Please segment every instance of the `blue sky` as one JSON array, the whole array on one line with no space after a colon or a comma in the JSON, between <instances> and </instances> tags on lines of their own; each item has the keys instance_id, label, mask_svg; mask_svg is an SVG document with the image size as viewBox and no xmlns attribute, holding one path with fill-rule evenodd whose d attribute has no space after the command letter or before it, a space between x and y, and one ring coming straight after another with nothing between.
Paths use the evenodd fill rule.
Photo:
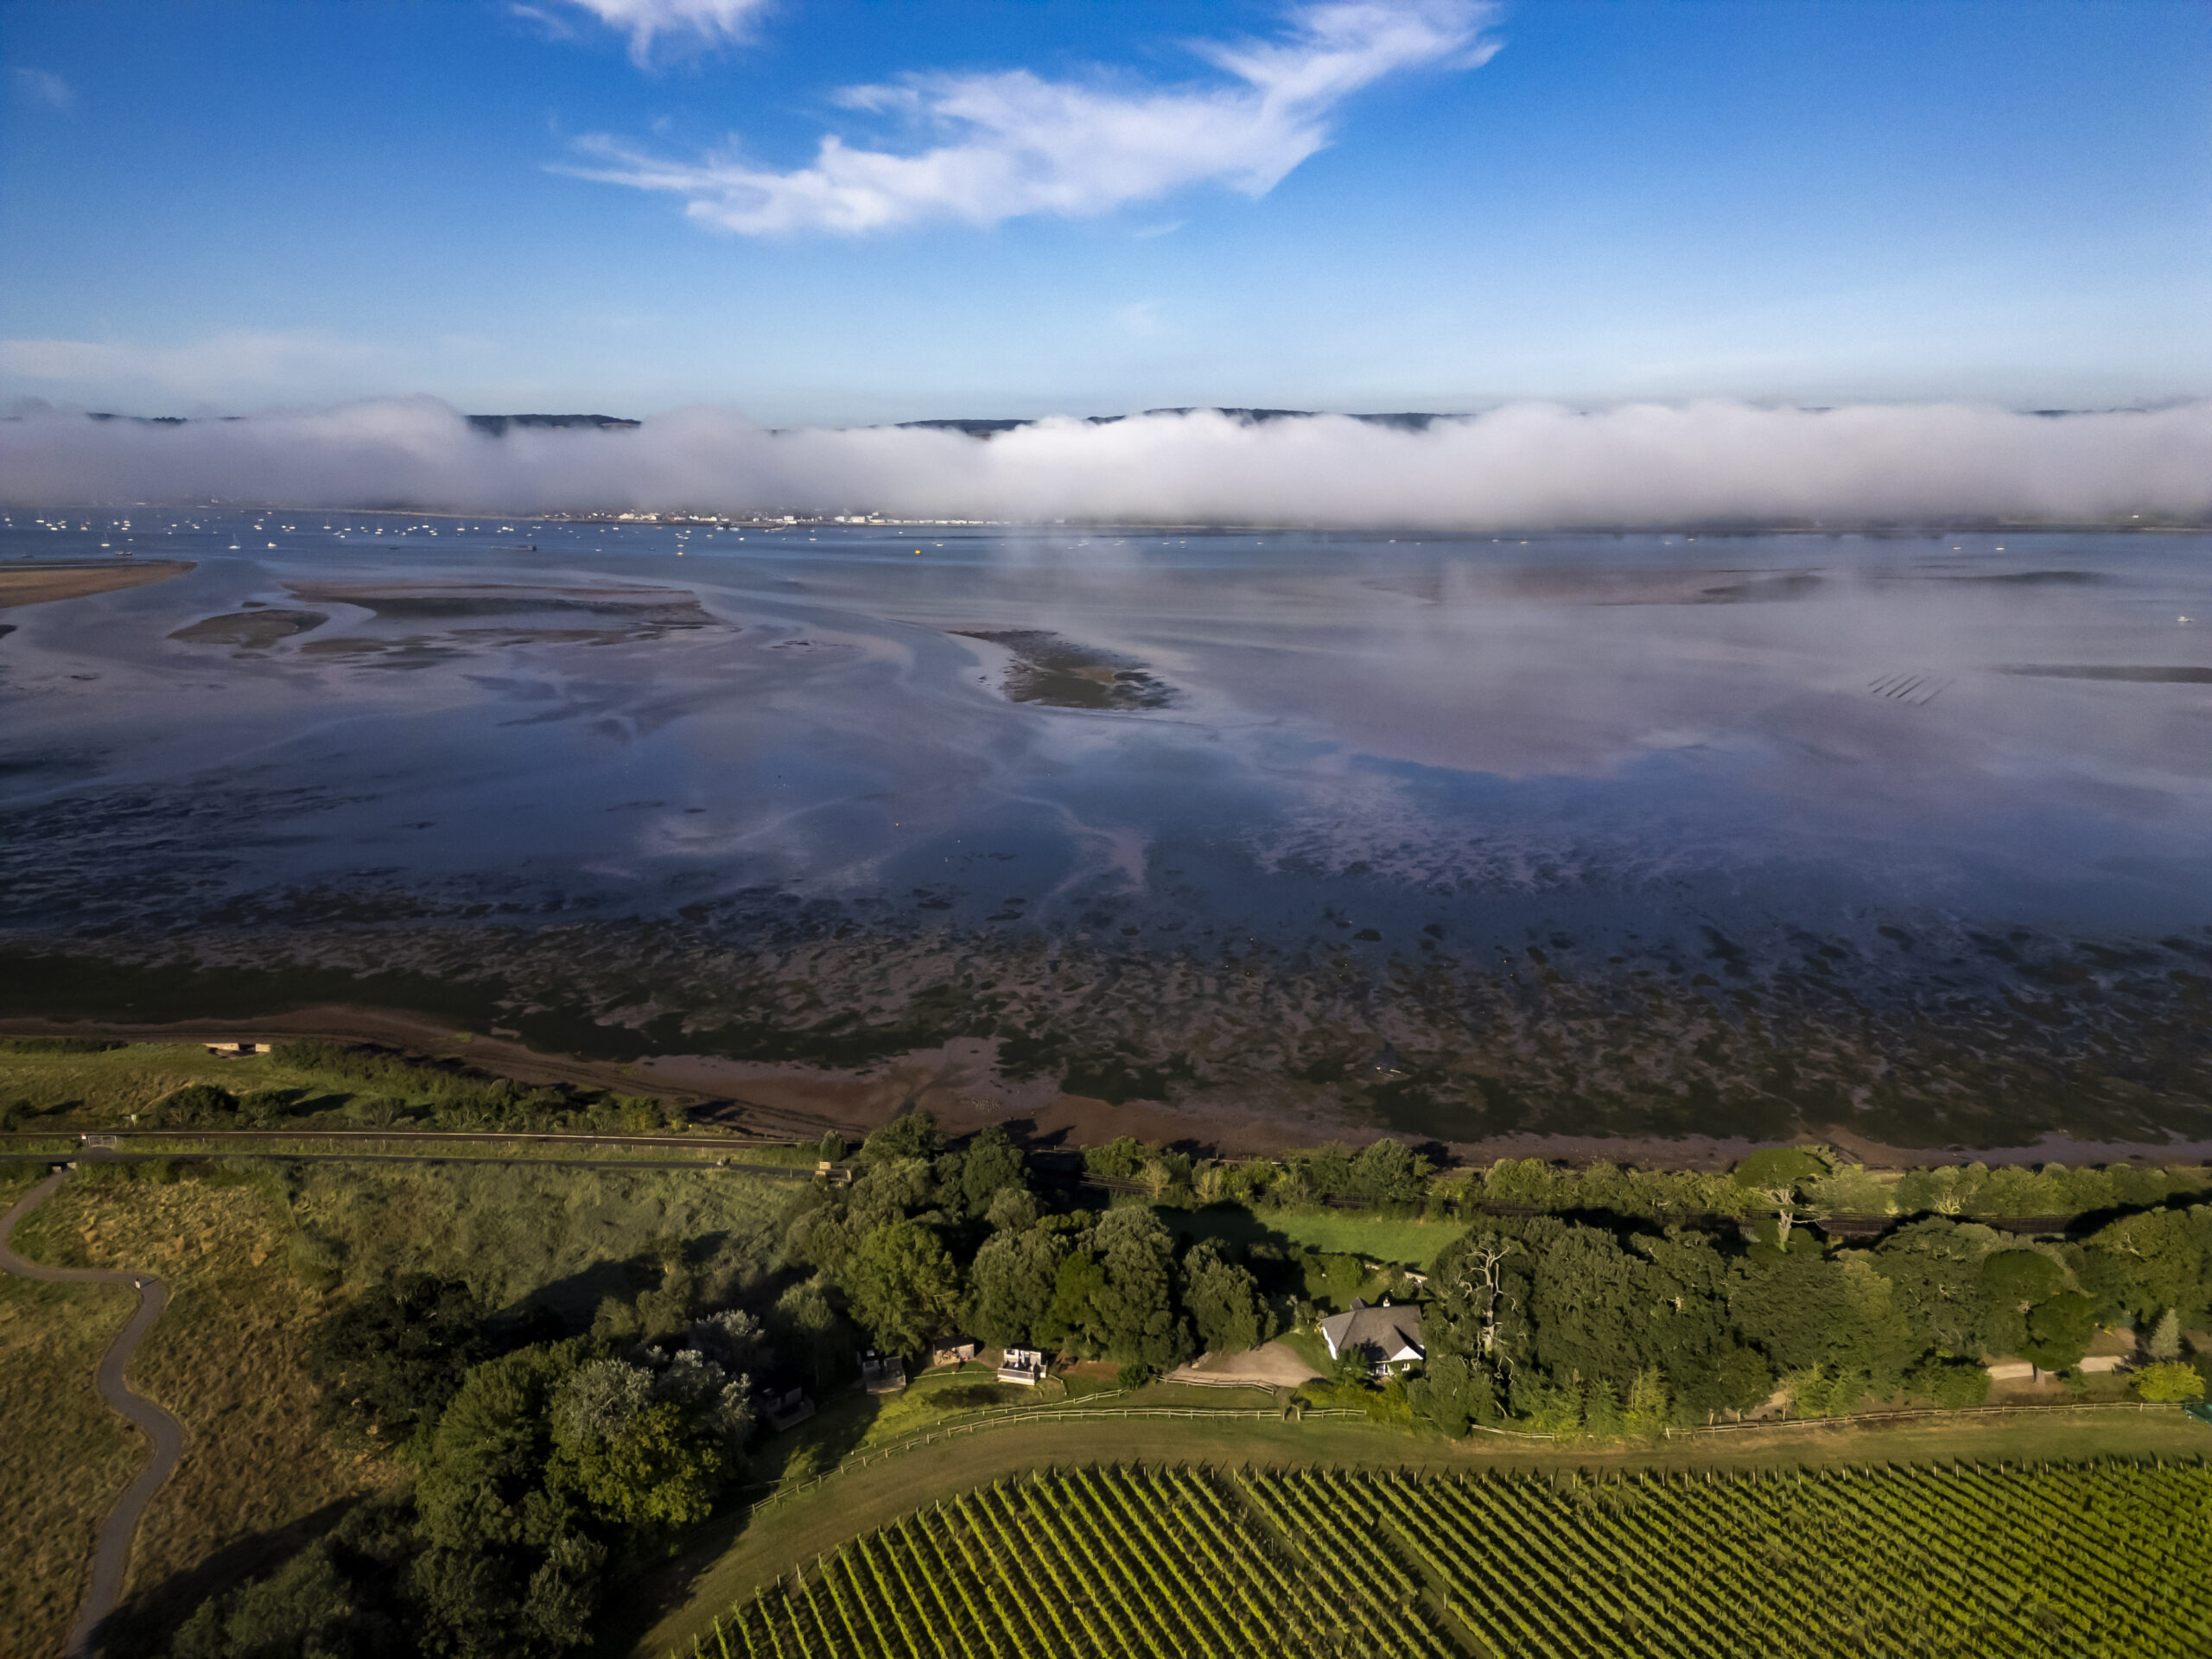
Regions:
<instances>
[{"instance_id":1,"label":"blue sky","mask_svg":"<svg viewBox=\"0 0 2212 1659\"><path fill-rule=\"evenodd\" d=\"M2017 406L2104 404L2212 392L2212 9L2199 3L1573 3L1380 0L1349 6L819 0L440 0L434 3L0 0L0 396L162 413L429 392L470 410L588 409L634 415L711 402L777 423L1108 411L1202 402L1357 410L1479 408L1510 398L1984 399Z\"/></svg>"}]
</instances>

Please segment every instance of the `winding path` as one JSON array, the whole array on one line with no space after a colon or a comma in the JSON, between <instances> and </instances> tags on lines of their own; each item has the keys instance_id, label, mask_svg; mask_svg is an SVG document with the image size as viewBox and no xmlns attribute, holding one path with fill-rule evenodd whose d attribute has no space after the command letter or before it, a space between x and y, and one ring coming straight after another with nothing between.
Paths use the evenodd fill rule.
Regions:
<instances>
[{"instance_id":1,"label":"winding path","mask_svg":"<svg viewBox=\"0 0 2212 1659\"><path fill-rule=\"evenodd\" d=\"M118 1498L101 1528L95 1550L90 1580L64 1652L71 1659L92 1653L94 1632L119 1600L133 1536L146 1507L180 1461L185 1438L183 1426L167 1411L130 1389L124 1376L136 1347L165 1308L169 1293L163 1281L143 1272L54 1268L28 1261L11 1247L15 1227L57 1189L68 1173L59 1170L31 1189L0 1220L0 1268L40 1281L119 1284L137 1289L140 1303L101 1361L96 1377L100 1393L111 1408L142 1429L152 1442L152 1459Z\"/></svg>"}]
</instances>

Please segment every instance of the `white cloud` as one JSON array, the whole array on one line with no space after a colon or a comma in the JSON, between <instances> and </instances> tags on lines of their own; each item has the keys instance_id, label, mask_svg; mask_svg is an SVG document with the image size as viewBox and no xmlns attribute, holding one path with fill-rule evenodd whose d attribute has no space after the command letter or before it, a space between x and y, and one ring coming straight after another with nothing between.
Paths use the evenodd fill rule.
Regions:
<instances>
[{"instance_id":1,"label":"white cloud","mask_svg":"<svg viewBox=\"0 0 2212 1659\"><path fill-rule=\"evenodd\" d=\"M746 38L757 15L765 10L769 0L565 0L567 3L592 13L607 25L628 33L632 59L642 68L650 64L656 45L665 36L705 47L737 43ZM524 7L533 16L545 15L536 7Z\"/></svg>"},{"instance_id":2,"label":"white cloud","mask_svg":"<svg viewBox=\"0 0 2212 1659\"><path fill-rule=\"evenodd\" d=\"M68 112L74 105L74 91L60 74L36 68L16 67L8 72L18 100L36 107L57 112Z\"/></svg>"},{"instance_id":3,"label":"white cloud","mask_svg":"<svg viewBox=\"0 0 2212 1659\"><path fill-rule=\"evenodd\" d=\"M849 146L835 133L823 138L813 165L785 172L754 166L733 149L690 162L658 158L601 135L581 145L607 165L578 170L585 177L683 196L690 217L717 228L751 235L815 230L854 235L945 219L986 226L1023 214L1090 215L1208 182L1258 197L1330 140L1330 116L1351 94L1394 73L1429 64L1479 64L1497 49L1477 37L1491 9L1476 0L1346 0L1294 10L1281 39L1268 42L1201 43L1193 49L1228 78L1224 84L1147 88L1102 79L1085 83L1046 80L1029 72L912 75L899 85L848 87L837 100L852 110L899 117L944 141L909 154Z\"/></svg>"},{"instance_id":4,"label":"white cloud","mask_svg":"<svg viewBox=\"0 0 2212 1659\"><path fill-rule=\"evenodd\" d=\"M359 370L378 357L378 348L315 333L234 331L182 346L150 346L124 342L40 339L0 340L0 376L101 393L117 387L143 387L196 397L226 392L264 391L308 385L333 371Z\"/></svg>"},{"instance_id":5,"label":"white cloud","mask_svg":"<svg viewBox=\"0 0 2212 1659\"><path fill-rule=\"evenodd\" d=\"M448 404L419 398L160 428L41 412L9 424L0 448L0 499L18 505L226 498L308 508L396 501L466 510L876 511L918 518L1395 525L1472 530L1807 518L1834 522L1996 518L2082 522L2162 514L2201 522L2212 512L2212 401L2151 411L2044 417L1961 404L1850 406L1822 412L1721 404L1626 406L1593 414L1526 404L1410 433L1331 416L1247 424L1212 412L1142 416L1105 424L1055 418L983 441L939 429L767 429L728 410L680 410L627 431L515 430L495 441L474 433Z\"/></svg>"}]
</instances>

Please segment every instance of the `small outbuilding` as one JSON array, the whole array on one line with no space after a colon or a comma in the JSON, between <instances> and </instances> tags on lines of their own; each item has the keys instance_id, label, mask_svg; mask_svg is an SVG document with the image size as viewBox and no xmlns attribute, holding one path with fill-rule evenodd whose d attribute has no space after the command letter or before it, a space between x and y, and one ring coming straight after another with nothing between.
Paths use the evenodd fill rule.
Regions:
<instances>
[{"instance_id":1,"label":"small outbuilding","mask_svg":"<svg viewBox=\"0 0 2212 1659\"><path fill-rule=\"evenodd\" d=\"M798 1385L785 1379L775 1379L754 1389L753 1402L755 1416L772 1432L781 1433L815 1415L815 1404Z\"/></svg>"},{"instance_id":2,"label":"small outbuilding","mask_svg":"<svg viewBox=\"0 0 2212 1659\"><path fill-rule=\"evenodd\" d=\"M1046 1357L1040 1350L1021 1347L1009 1347L1003 1351L996 1374L999 1382L1033 1387L1046 1380L1049 1367Z\"/></svg>"},{"instance_id":3,"label":"small outbuilding","mask_svg":"<svg viewBox=\"0 0 2212 1659\"><path fill-rule=\"evenodd\" d=\"M1332 1360L1363 1351L1370 1357L1374 1374L1380 1376L1401 1370L1424 1360L1420 1308L1409 1304L1392 1305L1388 1298L1372 1307L1356 1298L1347 1312L1330 1316L1320 1322L1320 1331Z\"/></svg>"},{"instance_id":4,"label":"small outbuilding","mask_svg":"<svg viewBox=\"0 0 2212 1659\"><path fill-rule=\"evenodd\" d=\"M897 1355L879 1355L871 1350L860 1355L859 1366L864 1388L868 1393L880 1395L902 1393L907 1384L903 1362Z\"/></svg>"},{"instance_id":5,"label":"small outbuilding","mask_svg":"<svg viewBox=\"0 0 2212 1659\"><path fill-rule=\"evenodd\" d=\"M979 1345L975 1339L968 1338L955 1338L938 1344L932 1349L931 1363L933 1367L957 1366L975 1360L979 1353Z\"/></svg>"}]
</instances>

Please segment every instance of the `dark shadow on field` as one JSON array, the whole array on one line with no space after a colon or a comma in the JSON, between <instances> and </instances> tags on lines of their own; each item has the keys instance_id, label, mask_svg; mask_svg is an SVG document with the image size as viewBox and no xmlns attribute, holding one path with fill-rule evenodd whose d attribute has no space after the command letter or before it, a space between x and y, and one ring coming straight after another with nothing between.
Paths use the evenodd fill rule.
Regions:
<instances>
[{"instance_id":1,"label":"dark shadow on field","mask_svg":"<svg viewBox=\"0 0 2212 1659\"><path fill-rule=\"evenodd\" d=\"M93 1630L89 1650L105 1659L163 1652L178 1627L209 1597L234 1588L246 1580L268 1576L308 1545L327 1535L362 1498L358 1495L340 1498L286 1525L238 1537L190 1567L130 1597Z\"/></svg>"},{"instance_id":2,"label":"dark shadow on field","mask_svg":"<svg viewBox=\"0 0 2212 1659\"><path fill-rule=\"evenodd\" d=\"M591 1651L601 1659L626 1659L636 1636L691 1599L703 1575L742 1538L751 1522L750 1506L784 1479L804 1480L837 1467L854 1450L879 1414L881 1402L855 1386L825 1403L815 1417L790 1432L754 1443L744 1489L733 1496L728 1510L671 1541L664 1563L611 1581L596 1624L600 1633ZM763 1515L759 1524L774 1526L776 1510Z\"/></svg>"},{"instance_id":3,"label":"dark shadow on field","mask_svg":"<svg viewBox=\"0 0 2212 1659\"><path fill-rule=\"evenodd\" d=\"M537 1288L513 1313L524 1314L533 1311L552 1315L571 1334L589 1329L598 1308L608 1297L626 1302L660 1284L664 1273L658 1259L648 1253L623 1258L606 1258Z\"/></svg>"}]
</instances>

